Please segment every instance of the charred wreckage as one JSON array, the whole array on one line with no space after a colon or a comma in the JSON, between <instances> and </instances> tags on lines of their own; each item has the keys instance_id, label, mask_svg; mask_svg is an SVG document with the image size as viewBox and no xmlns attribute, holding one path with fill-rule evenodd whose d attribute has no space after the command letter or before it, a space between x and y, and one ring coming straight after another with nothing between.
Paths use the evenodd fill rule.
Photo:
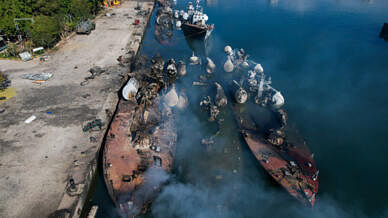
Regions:
<instances>
[{"instance_id":1,"label":"charred wreckage","mask_svg":"<svg viewBox=\"0 0 388 218\"><path fill-rule=\"evenodd\" d=\"M175 85L177 78L187 75L186 63L181 60L176 62L173 58L165 62L161 56L157 54L149 61L147 57L139 55L132 62L132 72L128 81L121 91L121 98L106 137L105 146L103 152L103 164L104 178L109 194L123 217L132 217L145 212L166 182L173 165L178 135L175 123L176 119L176 110L186 109L190 101L183 90L177 91ZM214 80L214 76L217 70L216 65L210 58L206 56L205 75L201 75L199 82L193 81L194 86L210 87L215 91L215 95L205 95L200 102L200 107L209 114L208 120L221 125L223 120L220 116L222 110L231 109L241 136L257 160L273 179L283 187L293 196L305 205L314 206L318 189L318 170L312 155L304 140L293 140L287 122L287 114L283 107L285 100L281 92L272 87L272 80L264 71L263 66L249 59L243 48L233 50L229 45L224 48L226 55L223 66L223 73L230 75L229 79ZM159 8L156 19L155 36L160 43L169 43L172 35L172 17L176 18L177 25L182 26L184 32L184 25L188 25L199 15L206 23L207 19L198 6L198 0L196 9L189 3L188 12L180 11L172 12L169 1L159 1ZM193 54L189 59L189 64L202 67L202 59ZM274 118L269 125L261 123L260 116L267 116L269 112ZM206 30L201 37L207 38L213 28L201 21ZM201 140L201 144L211 144L215 141L211 138ZM264 115L259 112L264 110L268 112Z\"/></svg>"},{"instance_id":2,"label":"charred wreckage","mask_svg":"<svg viewBox=\"0 0 388 218\"><path fill-rule=\"evenodd\" d=\"M103 156L103 168L105 181L109 194L123 217L132 217L144 212L149 204L159 191L166 179L155 178L155 175L167 175L172 169L177 139L174 108L183 108L188 99L182 94L178 95L175 89L174 82L179 73L174 59L170 59L165 68L165 61L158 55L152 58L150 67L146 57L139 56L134 64L135 71L122 90L122 98L119 102L118 107L107 134Z\"/></svg>"}]
</instances>

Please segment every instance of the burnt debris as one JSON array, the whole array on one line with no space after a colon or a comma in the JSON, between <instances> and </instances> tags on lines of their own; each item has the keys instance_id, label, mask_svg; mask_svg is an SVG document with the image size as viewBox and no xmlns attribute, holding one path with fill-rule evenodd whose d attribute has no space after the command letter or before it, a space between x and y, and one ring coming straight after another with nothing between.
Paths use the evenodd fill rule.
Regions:
<instances>
[{"instance_id":1,"label":"burnt debris","mask_svg":"<svg viewBox=\"0 0 388 218\"><path fill-rule=\"evenodd\" d=\"M6 89L10 86L11 82L8 78L9 77L1 72L0 73L0 91L4 91Z\"/></svg>"},{"instance_id":2,"label":"burnt debris","mask_svg":"<svg viewBox=\"0 0 388 218\"><path fill-rule=\"evenodd\" d=\"M127 84L126 98L120 100L119 105L110 127L104 150L104 175L108 190L113 200L125 217L131 217L147 211L148 206L165 182L161 182L151 188L146 185L150 181L146 179L147 175L152 177L153 173L162 171L165 173L171 172L172 164L174 159L177 137L174 112L172 109L177 104L169 104L165 101L166 97L172 90L176 93L174 85L178 72L175 60L169 59L166 64L161 55L157 54L150 60L144 56L135 57L132 66L133 71ZM113 134L116 137L108 137ZM156 172L152 169L160 169Z\"/></svg>"}]
</instances>

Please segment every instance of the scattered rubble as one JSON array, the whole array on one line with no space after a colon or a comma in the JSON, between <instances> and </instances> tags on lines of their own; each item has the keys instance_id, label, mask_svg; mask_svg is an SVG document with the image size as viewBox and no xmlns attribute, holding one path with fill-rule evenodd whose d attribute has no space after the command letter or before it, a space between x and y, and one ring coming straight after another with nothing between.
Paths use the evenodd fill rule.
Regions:
<instances>
[{"instance_id":1,"label":"scattered rubble","mask_svg":"<svg viewBox=\"0 0 388 218\"><path fill-rule=\"evenodd\" d=\"M133 61L133 60L135 53L135 52L131 50L126 53L126 54L119 56L117 60L120 62L118 63L124 64L122 65L129 64Z\"/></svg>"},{"instance_id":2,"label":"scattered rubble","mask_svg":"<svg viewBox=\"0 0 388 218\"><path fill-rule=\"evenodd\" d=\"M11 83L11 81L9 80L7 75L0 72L0 91L3 91L9 87Z\"/></svg>"},{"instance_id":3,"label":"scattered rubble","mask_svg":"<svg viewBox=\"0 0 388 218\"><path fill-rule=\"evenodd\" d=\"M211 98L210 96L206 96L200 101L200 105L203 109L209 113L209 117L208 120L212 122L216 120L220 112L217 106L213 103Z\"/></svg>"},{"instance_id":4,"label":"scattered rubble","mask_svg":"<svg viewBox=\"0 0 388 218\"><path fill-rule=\"evenodd\" d=\"M169 59L171 60L168 60L166 69L167 71L168 80L170 84L174 83L176 79L178 74L176 64L174 59Z\"/></svg>"},{"instance_id":5,"label":"scattered rubble","mask_svg":"<svg viewBox=\"0 0 388 218\"><path fill-rule=\"evenodd\" d=\"M102 128L104 124L101 119L96 119L94 120L89 122L84 126L82 130L84 131L82 132L98 131L102 130Z\"/></svg>"},{"instance_id":6,"label":"scattered rubble","mask_svg":"<svg viewBox=\"0 0 388 218\"><path fill-rule=\"evenodd\" d=\"M105 69L100 68L102 67L96 66L91 68L90 67L89 71L91 75L87 77L84 78L84 82L83 80L80 84L82 86L84 86L89 83L89 80L93 79L98 76L105 72Z\"/></svg>"},{"instance_id":7,"label":"scattered rubble","mask_svg":"<svg viewBox=\"0 0 388 218\"><path fill-rule=\"evenodd\" d=\"M171 41L173 34L173 23L172 10L170 6L169 5L165 5L161 7L158 7L158 11L156 13L155 25L154 34L155 38L160 44L167 45L171 43Z\"/></svg>"},{"instance_id":8,"label":"scattered rubble","mask_svg":"<svg viewBox=\"0 0 388 218\"><path fill-rule=\"evenodd\" d=\"M76 29L76 33L79 34L85 34L89 35L93 29L94 31L96 27L96 24L93 22L89 20L85 20L87 21L82 21L77 24Z\"/></svg>"},{"instance_id":9,"label":"scattered rubble","mask_svg":"<svg viewBox=\"0 0 388 218\"><path fill-rule=\"evenodd\" d=\"M26 74L22 75L22 78L25 79L33 80L38 81L46 81L52 77L54 75L51 73L41 73L39 74Z\"/></svg>"},{"instance_id":10,"label":"scattered rubble","mask_svg":"<svg viewBox=\"0 0 388 218\"><path fill-rule=\"evenodd\" d=\"M41 62L45 62L49 60L49 55L48 54L44 54L40 56L39 59Z\"/></svg>"},{"instance_id":11,"label":"scattered rubble","mask_svg":"<svg viewBox=\"0 0 388 218\"><path fill-rule=\"evenodd\" d=\"M137 59L141 63L134 63L133 66L138 70L130 74L132 76L130 80L135 79L139 82L139 87L136 93L136 98L129 101L120 100L117 111L114 117L109 130L104 151L104 175L106 184L110 194L116 205L126 217L132 217L138 214L146 211L150 203L166 180L162 180L156 184L149 184L149 176L153 177L157 176L160 181L160 173L165 174L171 171L174 156L177 137L175 122L174 110L172 107L184 105L188 97L184 97L184 93L178 95L174 83L177 72L175 61L171 59L167 63L165 68L164 61L159 55L155 55L151 61L151 65L145 61L146 57ZM129 194L132 198L128 198Z\"/></svg>"},{"instance_id":12,"label":"scattered rubble","mask_svg":"<svg viewBox=\"0 0 388 218\"><path fill-rule=\"evenodd\" d=\"M25 62L33 59L31 54L28 52L22 52L24 53L20 53L19 56L22 60L23 61Z\"/></svg>"}]
</instances>

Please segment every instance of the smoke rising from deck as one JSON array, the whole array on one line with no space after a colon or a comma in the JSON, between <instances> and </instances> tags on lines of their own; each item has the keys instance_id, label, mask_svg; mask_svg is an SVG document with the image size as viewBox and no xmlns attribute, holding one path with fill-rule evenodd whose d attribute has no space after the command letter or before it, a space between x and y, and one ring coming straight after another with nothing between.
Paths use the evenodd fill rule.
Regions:
<instances>
[{"instance_id":1,"label":"smoke rising from deck","mask_svg":"<svg viewBox=\"0 0 388 218\"><path fill-rule=\"evenodd\" d=\"M213 134L212 123L205 127L204 111L200 114L196 108L202 95L199 87L192 87L191 82L198 81L198 76L205 73L204 67L188 66L187 75L177 81L177 90L184 88L189 96L190 106L179 118L179 140L175 171L177 178L172 180L162 191L153 203L152 210L153 217L269 217L311 217L315 218L332 217L371 217L361 211L357 199L352 199L353 207L333 199L340 196L343 188L359 192L359 182L343 187L344 182L334 181L326 175L334 167L344 173L343 177L357 179L359 173L347 169L363 169L365 164L370 165L378 162L372 157L356 162L347 156L362 146L356 141L362 141L363 137L372 138L384 134L383 130L367 135L362 127L367 119L379 120L377 124L386 123L386 116L380 116L386 103L380 102L375 114L364 114L362 110L367 105L362 105L360 98L366 99L370 96L377 96L377 90L384 90L383 80L375 80L381 76L372 74L380 71L376 68L378 57L374 63L365 63L358 51L349 55L348 51L355 49L346 46L351 37L340 35L333 31L333 27L319 28L315 25L305 27L311 32L318 31L318 34L309 35L301 42L296 40L303 32L287 32L297 24L291 22L279 25L285 27L276 29L279 35L291 34L291 37L275 38L267 32L268 26L274 23L266 21L259 22L261 28L252 28L249 23L240 24L242 29L250 29L252 35L260 35L261 42L252 42L255 47L260 46L260 49L244 48L253 60L262 64L265 70L273 79L274 86L284 94L287 102L285 106L290 118L290 122L301 128L303 122L305 127L301 132L309 144L315 141L313 148L322 180L320 189L317 202L314 208L306 208L286 193L280 186L274 185L259 164L255 165L255 161L245 148L243 158L252 163L248 167L244 167L244 175L230 173L231 169L216 171L214 177L222 173L225 183L214 185L202 178L214 166L204 166L203 159L216 157L217 153L209 157L200 142L202 138ZM219 79L223 77L223 47L228 44L221 38L222 28L218 28L218 35L213 34L214 47L209 56L218 65L214 76ZM291 1L279 1L278 7L288 11L285 15L306 13L316 10L318 3L313 1L303 5L304 0L300 0L295 4ZM348 59L356 60L358 69L351 73L346 73L349 63ZM346 121L349 116L353 117L345 130L337 134L327 133L344 130L336 126ZM279 49L271 44L294 43L293 49L287 50ZM241 4L238 2L229 4L219 4L218 10L235 10L234 4ZM323 148L330 145L346 150L347 155L342 152L336 153ZM179 57L174 57L177 61L183 59L187 62L192 52L182 52ZM246 37L239 35L227 40L243 44ZM369 48L364 43L349 41L361 51ZM327 140L314 136L313 132L318 127ZM365 178L373 178L376 172L363 172ZM333 41L325 36L329 34L338 35L338 41ZM347 144L353 144L354 148L342 148L340 142ZM327 92L337 92L336 98L332 98ZM381 218L388 215L387 210L381 212ZM309 46L309 52L304 53L303 46ZM347 1L340 4L349 4L361 1ZM237 26L231 26L224 30L237 29ZM367 100L372 106L376 99ZM368 40L373 41L372 36L364 36ZM169 56L165 58L173 57L172 51L168 51ZM231 44L233 48L238 48L238 44ZM337 180L344 179L339 174ZM336 52L330 49L337 46ZM249 13L256 13L253 8ZM353 180L346 179L346 184ZM341 186L332 185L338 182ZM330 156L337 157L329 160ZM204 64L205 57L201 57ZM334 190L327 190L336 186ZM247 147L242 143L242 148ZM288 41L290 38L296 41ZM343 160L337 156L343 156ZM237 191L232 187L238 187ZM362 188L368 190L367 186Z\"/></svg>"},{"instance_id":2,"label":"smoke rising from deck","mask_svg":"<svg viewBox=\"0 0 388 218\"><path fill-rule=\"evenodd\" d=\"M179 114L177 124L179 131L176 160L176 171L177 177L164 187L152 204L152 216L157 217L262 217L267 217L270 213L271 217L296 217L317 218L332 217L337 218L368 217L356 208L344 208L329 196L324 194L319 196L318 202L314 208L307 208L288 195L285 190L272 182L272 180L252 156L244 143L240 142L242 153L243 162L254 162L243 166L242 172L233 173L233 169L221 169L213 170L214 166L204 166L204 158L215 158L220 153L214 152L209 155L204 147L200 142L202 138L207 137L216 131L210 127L206 126L204 118L204 112L199 112L199 101L204 95L201 87L192 87L192 81L198 81L200 75L206 74L204 63L202 66L188 66L187 75L177 80L177 90L184 88L189 97L190 107L184 112ZM221 52L212 52L211 56L217 67L215 74L216 81L222 80L225 73L222 68L225 55L222 49L217 50ZM211 177L222 175L221 182L213 183L212 179L207 178L209 173L215 173ZM283 91L283 87L278 85L275 79L273 84L279 91ZM223 110L230 116L231 111L227 108ZM214 98L216 93L206 93ZM222 138L217 141L222 144L227 142L221 142ZM224 87L226 94L228 87ZM202 61L206 58L202 56ZM258 61L251 57L252 60Z\"/></svg>"}]
</instances>

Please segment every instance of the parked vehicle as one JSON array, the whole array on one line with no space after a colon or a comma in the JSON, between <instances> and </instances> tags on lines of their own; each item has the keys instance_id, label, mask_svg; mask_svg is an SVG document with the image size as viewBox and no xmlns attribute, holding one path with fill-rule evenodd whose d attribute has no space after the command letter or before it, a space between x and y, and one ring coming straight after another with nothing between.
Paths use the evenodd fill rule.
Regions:
<instances>
[{"instance_id":1,"label":"parked vehicle","mask_svg":"<svg viewBox=\"0 0 388 218\"><path fill-rule=\"evenodd\" d=\"M79 23L78 24L76 28L76 33L79 34L85 34L89 35L91 32L91 31L95 29L95 23L89 20L85 20L87 21L82 21Z\"/></svg>"}]
</instances>

